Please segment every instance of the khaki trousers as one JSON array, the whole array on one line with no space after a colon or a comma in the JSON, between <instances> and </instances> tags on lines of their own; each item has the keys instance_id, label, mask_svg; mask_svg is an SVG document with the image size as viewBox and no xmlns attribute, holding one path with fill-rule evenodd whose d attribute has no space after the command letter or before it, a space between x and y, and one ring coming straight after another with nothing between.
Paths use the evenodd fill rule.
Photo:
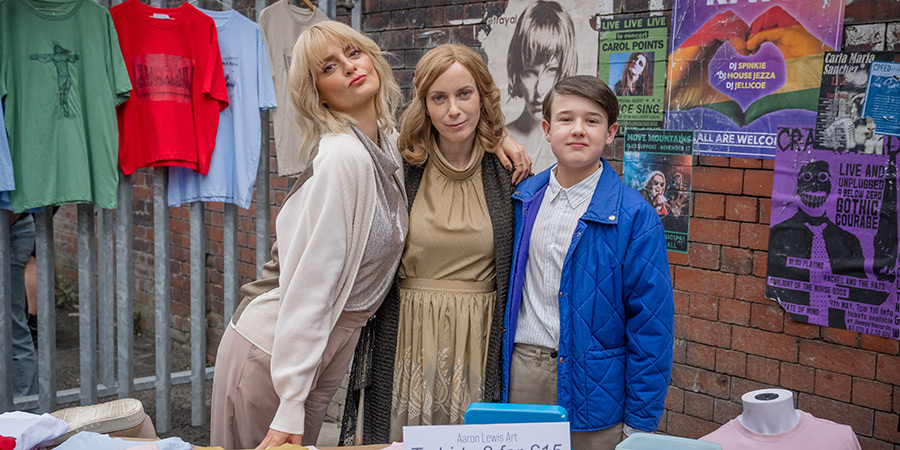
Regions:
<instances>
[{"instance_id":1,"label":"khaki trousers","mask_svg":"<svg viewBox=\"0 0 900 450\"><path fill-rule=\"evenodd\" d=\"M545 347L517 343L514 347L511 361L509 391L509 403L546 404L553 405L557 404L557 364L556 351ZM589 432L571 432L571 445L573 450L614 450L616 445L622 440L624 422L607 428Z\"/></svg>"},{"instance_id":2,"label":"khaki trousers","mask_svg":"<svg viewBox=\"0 0 900 450\"><path fill-rule=\"evenodd\" d=\"M241 335L229 324L218 347L211 403L210 436L211 446L220 446L226 449L254 449L265 438L280 402L271 378L271 355L258 348ZM372 312L343 312L340 316L328 339L324 353L305 404L306 415L302 442L304 446L316 444L325 413L344 376L347 372L362 328ZM295 351L304 351L303 347Z\"/></svg>"}]
</instances>

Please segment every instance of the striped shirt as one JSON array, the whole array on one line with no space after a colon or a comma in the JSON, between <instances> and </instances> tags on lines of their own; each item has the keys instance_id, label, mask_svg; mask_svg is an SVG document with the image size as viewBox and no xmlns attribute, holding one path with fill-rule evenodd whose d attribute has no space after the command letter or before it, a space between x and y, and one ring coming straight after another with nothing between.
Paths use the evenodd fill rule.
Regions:
<instances>
[{"instance_id":1,"label":"striped shirt","mask_svg":"<svg viewBox=\"0 0 900 450\"><path fill-rule=\"evenodd\" d=\"M530 240L530 249L525 271L523 295L514 342L541 346L558 350L560 324L558 296L563 262L570 246L575 229L581 216L585 214L589 205L602 171L602 165L594 173L568 189L562 188L556 177L556 167L552 170L547 189L536 217Z\"/></svg>"}]
</instances>

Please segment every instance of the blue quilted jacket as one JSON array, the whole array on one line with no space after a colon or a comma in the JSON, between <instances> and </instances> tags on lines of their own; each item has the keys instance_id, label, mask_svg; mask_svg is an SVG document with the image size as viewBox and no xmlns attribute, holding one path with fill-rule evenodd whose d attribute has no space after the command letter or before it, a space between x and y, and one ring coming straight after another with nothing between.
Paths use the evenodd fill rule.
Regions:
<instances>
[{"instance_id":1,"label":"blue quilted jacket","mask_svg":"<svg viewBox=\"0 0 900 450\"><path fill-rule=\"evenodd\" d=\"M663 413L673 360L673 295L663 228L656 212L636 190L625 186L610 165L603 159L603 171L586 213L579 220L563 264L559 294L560 334L558 357L558 403L568 411L572 431L591 431L606 428L621 422L639 430L652 431L656 429ZM503 399L508 402L509 370L523 288L523 284L532 228L549 181L549 169L521 183L514 195L516 223L511 274L503 340Z\"/></svg>"}]
</instances>

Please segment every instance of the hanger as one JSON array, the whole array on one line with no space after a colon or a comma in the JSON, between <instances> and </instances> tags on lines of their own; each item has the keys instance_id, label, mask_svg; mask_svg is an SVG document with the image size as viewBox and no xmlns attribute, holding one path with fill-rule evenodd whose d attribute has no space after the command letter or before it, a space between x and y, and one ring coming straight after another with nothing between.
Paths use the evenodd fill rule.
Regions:
<instances>
[{"instance_id":1,"label":"hanger","mask_svg":"<svg viewBox=\"0 0 900 450\"><path fill-rule=\"evenodd\" d=\"M41 11L46 12L51 14L49 15L56 15L57 12L61 14L69 12L72 9L64 9L56 8L49 6L45 6L41 7L35 6L35 9ZM60 2L64 4L70 4L75 2L73 0L68 2ZM64 6L63 4L59 6Z\"/></svg>"},{"instance_id":2,"label":"hanger","mask_svg":"<svg viewBox=\"0 0 900 450\"><path fill-rule=\"evenodd\" d=\"M317 10L316 9L316 6L309 0L302 0L304 4L308 7L313 11ZM284 0L286 1L290 4L290 0Z\"/></svg>"},{"instance_id":3,"label":"hanger","mask_svg":"<svg viewBox=\"0 0 900 450\"><path fill-rule=\"evenodd\" d=\"M37 7L34 9L36 9L40 11L50 13L50 15L56 15L56 13L60 13L60 14L68 12L67 10L56 9L43 7Z\"/></svg>"},{"instance_id":4,"label":"hanger","mask_svg":"<svg viewBox=\"0 0 900 450\"><path fill-rule=\"evenodd\" d=\"M196 6L199 1L200 0L191 0L187 3L189 3L194 6ZM224 8L226 5L220 0L215 0L215 2L219 4Z\"/></svg>"}]
</instances>

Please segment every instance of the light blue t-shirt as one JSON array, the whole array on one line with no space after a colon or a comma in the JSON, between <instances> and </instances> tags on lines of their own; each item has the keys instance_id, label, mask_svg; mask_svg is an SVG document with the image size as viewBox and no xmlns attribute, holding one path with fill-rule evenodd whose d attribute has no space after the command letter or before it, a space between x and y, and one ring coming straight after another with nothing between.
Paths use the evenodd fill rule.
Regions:
<instances>
[{"instance_id":1,"label":"light blue t-shirt","mask_svg":"<svg viewBox=\"0 0 900 450\"><path fill-rule=\"evenodd\" d=\"M105 434L101 434L93 432L81 431L70 437L56 448L59 450L123 450L135 448L146 450L191 450L192 446L176 436L156 441L151 441L141 442L130 440L125 440L118 438L113 438Z\"/></svg>"},{"instance_id":2,"label":"light blue t-shirt","mask_svg":"<svg viewBox=\"0 0 900 450\"><path fill-rule=\"evenodd\" d=\"M14 177L12 168L12 164L3 114L3 108L0 104L0 209L11 210L7 191L15 189Z\"/></svg>"},{"instance_id":3,"label":"light blue t-shirt","mask_svg":"<svg viewBox=\"0 0 900 450\"><path fill-rule=\"evenodd\" d=\"M260 155L261 128L260 111L276 107L274 87L265 44L258 25L235 11L214 11L199 9L213 19L216 24L223 63L229 102L229 106L221 112L215 145L208 175L204 176L187 169L175 167L169 168L168 205L175 206L196 201L230 202L246 209L250 206Z\"/></svg>"}]
</instances>

